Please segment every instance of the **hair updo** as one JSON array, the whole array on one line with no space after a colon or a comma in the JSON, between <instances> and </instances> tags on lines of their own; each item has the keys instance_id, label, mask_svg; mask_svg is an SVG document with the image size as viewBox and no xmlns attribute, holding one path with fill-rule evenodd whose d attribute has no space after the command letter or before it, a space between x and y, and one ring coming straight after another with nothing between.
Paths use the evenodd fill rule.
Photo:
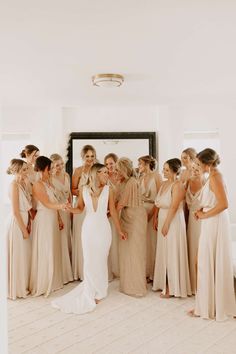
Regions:
<instances>
[{"instance_id":1,"label":"hair updo","mask_svg":"<svg viewBox=\"0 0 236 354\"><path fill-rule=\"evenodd\" d=\"M61 156L59 154L55 153L50 156L50 160L53 162L60 160L63 160Z\"/></svg>"},{"instance_id":2,"label":"hair updo","mask_svg":"<svg viewBox=\"0 0 236 354\"><path fill-rule=\"evenodd\" d=\"M146 156L142 156L138 158L139 163L141 161L143 161L146 165L147 163L152 171L155 170L157 163L157 161L153 156L149 155L144 155Z\"/></svg>"},{"instance_id":3,"label":"hair updo","mask_svg":"<svg viewBox=\"0 0 236 354\"><path fill-rule=\"evenodd\" d=\"M196 158L197 153L195 149L190 147L185 149L181 152L184 153L189 156L190 159L193 160Z\"/></svg>"},{"instance_id":4,"label":"hair updo","mask_svg":"<svg viewBox=\"0 0 236 354\"><path fill-rule=\"evenodd\" d=\"M36 160L35 162L34 169L35 171L40 172L38 171L42 172L45 171L45 170L47 166L49 171L50 170L52 161L47 157L43 156L39 156Z\"/></svg>"},{"instance_id":5,"label":"hair updo","mask_svg":"<svg viewBox=\"0 0 236 354\"><path fill-rule=\"evenodd\" d=\"M129 158L123 157L121 159L120 157L116 163L116 167L117 169L126 180L130 178L131 176L135 176L135 172L133 168L133 164L131 160Z\"/></svg>"},{"instance_id":6,"label":"hair updo","mask_svg":"<svg viewBox=\"0 0 236 354\"><path fill-rule=\"evenodd\" d=\"M106 161L109 157L110 158L116 163L118 159L118 156L114 153L111 153L107 154L104 158L104 163L106 163Z\"/></svg>"},{"instance_id":7,"label":"hair updo","mask_svg":"<svg viewBox=\"0 0 236 354\"><path fill-rule=\"evenodd\" d=\"M10 174L14 175L18 173L19 173L22 168L25 163L26 165L26 162L24 160L20 159L12 159L10 162L10 166L8 167L6 172L8 173L6 174Z\"/></svg>"},{"instance_id":8,"label":"hair updo","mask_svg":"<svg viewBox=\"0 0 236 354\"><path fill-rule=\"evenodd\" d=\"M25 147L20 154L21 157L24 158L25 158L30 155L35 151L36 152L40 150L34 145L26 145Z\"/></svg>"},{"instance_id":9,"label":"hair updo","mask_svg":"<svg viewBox=\"0 0 236 354\"><path fill-rule=\"evenodd\" d=\"M169 166L170 170L178 175L179 175L179 174L181 170L181 160L177 158L173 158L168 160L165 162Z\"/></svg>"},{"instance_id":10,"label":"hair updo","mask_svg":"<svg viewBox=\"0 0 236 354\"><path fill-rule=\"evenodd\" d=\"M81 156L83 160L85 156L90 149L94 154L95 160L96 158L96 152L95 148L91 145L84 145L81 151Z\"/></svg>"},{"instance_id":11,"label":"hair updo","mask_svg":"<svg viewBox=\"0 0 236 354\"><path fill-rule=\"evenodd\" d=\"M197 157L200 162L206 165L215 167L220 164L220 158L216 151L210 148L207 148L198 153L196 157Z\"/></svg>"}]
</instances>

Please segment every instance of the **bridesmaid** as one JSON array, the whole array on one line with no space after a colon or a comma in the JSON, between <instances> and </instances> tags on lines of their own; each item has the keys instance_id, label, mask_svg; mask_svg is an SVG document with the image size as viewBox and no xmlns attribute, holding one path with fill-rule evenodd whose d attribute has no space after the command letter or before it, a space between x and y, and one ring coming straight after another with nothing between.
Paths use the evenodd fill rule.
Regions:
<instances>
[{"instance_id":1,"label":"bridesmaid","mask_svg":"<svg viewBox=\"0 0 236 354\"><path fill-rule=\"evenodd\" d=\"M32 245L32 261L30 283L30 288L32 296L38 296L44 294L45 298L53 291L63 287L61 244L60 229L64 228L60 215L57 211L65 209L65 204L58 203L56 196L56 192L50 181L50 176L51 160L44 156L41 156L36 159L35 166L36 171L41 172L42 177L33 186L33 196L37 203L37 213L33 225L32 234L33 238Z\"/></svg>"},{"instance_id":2,"label":"bridesmaid","mask_svg":"<svg viewBox=\"0 0 236 354\"><path fill-rule=\"evenodd\" d=\"M180 174L180 181L184 184L185 188L189 179L192 175L192 166L195 160L197 154L195 149L190 147L191 148L186 148L186 149L182 151L181 157L181 161L183 169L181 173Z\"/></svg>"},{"instance_id":3,"label":"bridesmaid","mask_svg":"<svg viewBox=\"0 0 236 354\"><path fill-rule=\"evenodd\" d=\"M72 268L74 280L79 280L77 279L83 280L83 254L81 240L81 229L83 221L85 216L85 212L79 214L73 215L72 248ZM94 147L90 145L84 145L81 151L81 156L83 160L83 165L76 168L73 174L72 179L72 195L76 197L75 208L77 205L77 199L78 201L80 187L81 187L87 183L88 177L89 172L96 160L96 151Z\"/></svg>"},{"instance_id":4,"label":"bridesmaid","mask_svg":"<svg viewBox=\"0 0 236 354\"><path fill-rule=\"evenodd\" d=\"M209 173L209 177L202 190L200 197L200 208L195 214L197 219L201 220L201 232L199 241L198 260L197 291L195 305L195 309L188 313L193 316L199 316L205 319L215 319L218 321L222 321L230 317L236 316L236 308L234 288L231 241L230 236L230 224L228 212L228 202L226 188L222 176L217 167L220 162L219 155L212 149L208 148L198 153L197 158L202 171Z\"/></svg>"},{"instance_id":5,"label":"bridesmaid","mask_svg":"<svg viewBox=\"0 0 236 354\"><path fill-rule=\"evenodd\" d=\"M108 261L108 265L109 281L113 280L114 277L119 277L119 251L118 253L119 245L119 237L117 233L117 230L111 217L109 217L109 221L111 226L112 234L112 241L109 254ZM105 156L104 160L104 164L106 167L108 171L108 183L111 188L112 188L114 196L115 203L117 203L116 197L117 195L117 189L119 185L119 182L116 169L116 163L118 159L117 155L113 153L110 153Z\"/></svg>"},{"instance_id":6,"label":"bridesmaid","mask_svg":"<svg viewBox=\"0 0 236 354\"><path fill-rule=\"evenodd\" d=\"M15 177L10 186L10 194L12 209L12 213L7 232L8 248L8 297L13 300L17 298L26 298L29 293L29 280L30 274L31 252L30 225L30 218L29 211L32 207L31 197L26 188L26 183L28 175L28 168L26 162L20 159L12 159L10 165L7 171L8 174L13 174Z\"/></svg>"},{"instance_id":7,"label":"bridesmaid","mask_svg":"<svg viewBox=\"0 0 236 354\"><path fill-rule=\"evenodd\" d=\"M140 186L145 209L146 209L148 220L146 237L147 247L147 254L146 275L149 282L153 280L155 260L156 251L157 235L156 230L153 229L153 224L154 202L157 194L160 188L162 181L160 174L155 170L156 166L156 159L149 155L139 157L138 161L139 173L141 175L140 180Z\"/></svg>"},{"instance_id":8,"label":"bridesmaid","mask_svg":"<svg viewBox=\"0 0 236 354\"><path fill-rule=\"evenodd\" d=\"M128 235L128 240L119 240L120 273L120 291L128 295L140 297L146 295L147 290L146 277L146 239L147 219L147 215L141 199L141 194L138 181L134 176L134 172L132 162L127 158L120 158L115 165L121 182L119 194L117 210L121 212L121 222L122 228Z\"/></svg>"},{"instance_id":9,"label":"bridesmaid","mask_svg":"<svg viewBox=\"0 0 236 354\"><path fill-rule=\"evenodd\" d=\"M52 162L52 174L51 179L52 183L56 190L57 198L60 203L67 203L71 204L70 180L70 176L66 173L64 167L64 163L61 156L57 154L51 154L50 158ZM71 219L70 214L66 211L59 211L64 226L61 232L62 259L63 283L65 284L73 280L72 270L71 265Z\"/></svg>"},{"instance_id":10,"label":"bridesmaid","mask_svg":"<svg viewBox=\"0 0 236 354\"><path fill-rule=\"evenodd\" d=\"M185 191L182 183L177 179L181 166L181 162L177 157L164 162L163 173L166 180L163 182L155 201L156 207L154 213L154 227L158 229L158 233L156 259L153 284L153 291L162 289L161 298L169 298L170 296L181 297L186 297L191 294L189 275L186 235L186 228L183 209L183 202L185 195ZM158 227L157 224L157 213L158 215Z\"/></svg>"},{"instance_id":11,"label":"bridesmaid","mask_svg":"<svg viewBox=\"0 0 236 354\"><path fill-rule=\"evenodd\" d=\"M198 246L200 234L201 226L201 222L197 220L194 214L199 208L199 196L202 188L205 182L204 176L200 167L195 163L194 163L192 167L192 176L189 180L187 185L186 198L186 202L188 207L189 213L188 224L187 229L188 251L189 268L190 274L190 278L192 293L194 294L196 293L197 279L197 260Z\"/></svg>"}]
</instances>

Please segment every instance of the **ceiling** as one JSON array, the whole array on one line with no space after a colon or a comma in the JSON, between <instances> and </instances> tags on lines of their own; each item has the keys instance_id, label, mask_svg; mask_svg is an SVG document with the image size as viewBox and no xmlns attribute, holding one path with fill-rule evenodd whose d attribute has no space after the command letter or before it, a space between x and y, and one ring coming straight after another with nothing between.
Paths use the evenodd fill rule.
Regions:
<instances>
[{"instance_id":1,"label":"ceiling","mask_svg":"<svg viewBox=\"0 0 236 354\"><path fill-rule=\"evenodd\" d=\"M140 105L168 104L174 102L217 102L222 101L235 102L236 62L236 0L111 0L42 0L38 1L26 0L4 0L0 6L0 104L5 105L43 105L54 104L62 106L93 105ZM105 72L119 73L125 76L125 83L120 88L110 89L92 87L91 75Z\"/></svg>"}]
</instances>

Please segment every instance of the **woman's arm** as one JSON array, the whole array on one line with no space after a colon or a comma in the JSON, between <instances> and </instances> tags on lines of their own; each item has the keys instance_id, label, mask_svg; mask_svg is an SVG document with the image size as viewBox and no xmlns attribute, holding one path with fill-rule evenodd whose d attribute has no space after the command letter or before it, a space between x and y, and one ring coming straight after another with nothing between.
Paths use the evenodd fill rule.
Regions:
<instances>
[{"instance_id":1,"label":"woman's arm","mask_svg":"<svg viewBox=\"0 0 236 354\"><path fill-rule=\"evenodd\" d=\"M225 188L222 177L220 173L218 173L215 175L210 177L210 188L215 195L217 202L214 208L211 209L205 212L201 209L196 212L195 215L197 219L203 219L214 216L218 214L224 210L228 208L228 201Z\"/></svg>"},{"instance_id":2,"label":"woman's arm","mask_svg":"<svg viewBox=\"0 0 236 354\"><path fill-rule=\"evenodd\" d=\"M159 190L163 181L162 182L162 177L161 176L157 171L155 174L155 179L157 191L157 194Z\"/></svg>"},{"instance_id":3,"label":"woman's arm","mask_svg":"<svg viewBox=\"0 0 236 354\"><path fill-rule=\"evenodd\" d=\"M18 183L13 182L12 187L11 199L13 214L16 219L18 225L23 235L24 240L25 239L29 238L29 233L27 230L27 225L25 225L20 212L19 201L19 188L17 184Z\"/></svg>"},{"instance_id":4,"label":"woman's arm","mask_svg":"<svg viewBox=\"0 0 236 354\"><path fill-rule=\"evenodd\" d=\"M85 206L83 198L83 194L82 191L83 187L82 186L79 190L78 196L78 200L76 208L67 207L66 210L67 210L72 213L75 214L84 212L83 211Z\"/></svg>"},{"instance_id":5,"label":"woman's arm","mask_svg":"<svg viewBox=\"0 0 236 354\"><path fill-rule=\"evenodd\" d=\"M108 206L110 214L114 222L116 228L120 236L123 240L126 240L127 238L127 234L122 231L118 215L117 211L115 207L114 196L113 191L110 187L109 192L109 197Z\"/></svg>"},{"instance_id":6,"label":"woman's arm","mask_svg":"<svg viewBox=\"0 0 236 354\"><path fill-rule=\"evenodd\" d=\"M72 185L71 187L72 195L78 196L79 194L79 189L78 187L82 172L82 167L78 167L80 168L76 168L73 175L72 176Z\"/></svg>"},{"instance_id":7,"label":"woman's arm","mask_svg":"<svg viewBox=\"0 0 236 354\"><path fill-rule=\"evenodd\" d=\"M153 211L153 229L156 230L157 230L158 226L158 218L159 208L155 205L154 204Z\"/></svg>"},{"instance_id":8,"label":"woman's arm","mask_svg":"<svg viewBox=\"0 0 236 354\"><path fill-rule=\"evenodd\" d=\"M173 185L172 192L172 199L171 203L166 219L162 228L162 232L163 236L166 236L168 233L170 225L175 215L180 203L184 198L185 194L185 192L183 184L179 181Z\"/></svg>"},{"instance_id":9,"label":"woman's arm","mask_svg":"<svg viewBox=\"0 0 236 354\"><path fill-rule=\"evenodd\" d=\"M50 209L58 210L62 210L65 208L65 204L55 203L54 203L50 201L45 189L44 185L39 181L40 182L36 182L33 186L33 197L37 200L41 202L44 206Z\"/></svg>"}]
</instances>

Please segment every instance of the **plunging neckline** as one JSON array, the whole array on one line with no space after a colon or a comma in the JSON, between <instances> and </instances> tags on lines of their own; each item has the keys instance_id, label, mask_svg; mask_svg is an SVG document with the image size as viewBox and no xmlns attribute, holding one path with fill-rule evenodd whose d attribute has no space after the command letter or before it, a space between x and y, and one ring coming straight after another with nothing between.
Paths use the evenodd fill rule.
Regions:
<instances>
[{"instance_id":1,"label":"plunging neckline","mask_svg":"<svg viewBox=\"0 0 236 354\"><path fill-rule=\"evenodd\" d=\"M98 209L99 201L100 197L103 192L105 186L104 185L100 193L97 197L93 197L91 194L91 198L92 204L93 212L96 213ZM98 200L97 201L96 210L95 208L94 201L93 203L94 199Z\"/></svg>"}]
</instances>

